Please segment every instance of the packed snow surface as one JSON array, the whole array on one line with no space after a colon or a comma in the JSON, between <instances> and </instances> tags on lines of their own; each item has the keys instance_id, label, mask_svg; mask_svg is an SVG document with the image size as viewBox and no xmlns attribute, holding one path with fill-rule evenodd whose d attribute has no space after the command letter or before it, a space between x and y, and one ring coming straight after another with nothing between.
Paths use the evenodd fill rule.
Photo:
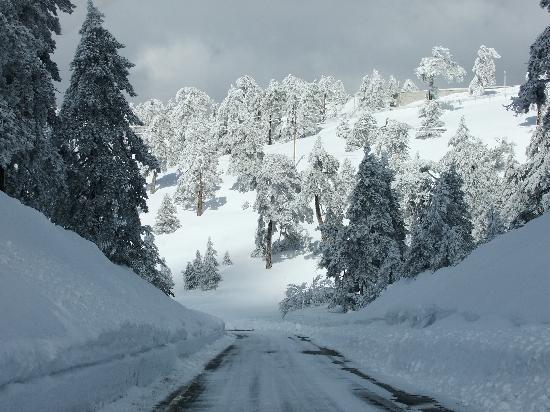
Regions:
<instances>
[{"instance_id":1,"label":"packed snow surface","mask_svg":"<svg viewBox=\"0 0 550 412\"><path fill-rule=\"evenodd\" d=\"M216 339L223 333L224 325L221 321L208 315L187 309L140 278L128 269L110 263L94 244L51 224L43 215L0 193L0 410L89 410L91 406L115 399L132 385L144 385L172 369L177 357L195 352L203 345Z\"/></svg>"}]
</instances>

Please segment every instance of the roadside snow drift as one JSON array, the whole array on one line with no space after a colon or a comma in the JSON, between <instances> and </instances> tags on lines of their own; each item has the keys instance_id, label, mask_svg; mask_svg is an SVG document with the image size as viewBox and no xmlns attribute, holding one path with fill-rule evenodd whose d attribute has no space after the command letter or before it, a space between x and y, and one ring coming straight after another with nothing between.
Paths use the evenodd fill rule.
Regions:
<instances>
[{"instance_id":1,"label":"roadside snow drift","mask_svg":"<svg viewBox=\"0 0 550 412\"><path fill-rule=\"evenodd\" d=\"M424 273L414 280L403 280L387 289L380 298L363 310L343 315L329 312L324 308L300 311L286 316L294 328L298 328L328 346L338 348L371 371L389 377L405 389L409 385L433 394L443 394L461 402L467 410L508 411L550 411L550 214L546 214L521 228L507 233L478 248L459 265L430 273Z\"/></svg>"},{"instance_id":2,"label":"roadside snow drift","mask_svg":"<svg viewBox=\"0 0 550 412\"><path fill-rule=\"evenodd\" d=\"M192 353L222 335L224 327L222 322L208 315L189 310L167 297L128 269L111 264L93 244L72 233L53 225L41 214L0 193L0 411L51 410L88 410L121 396L128 387L145 385L173 368L176 358Z\"/></svg>"}]
</instances>

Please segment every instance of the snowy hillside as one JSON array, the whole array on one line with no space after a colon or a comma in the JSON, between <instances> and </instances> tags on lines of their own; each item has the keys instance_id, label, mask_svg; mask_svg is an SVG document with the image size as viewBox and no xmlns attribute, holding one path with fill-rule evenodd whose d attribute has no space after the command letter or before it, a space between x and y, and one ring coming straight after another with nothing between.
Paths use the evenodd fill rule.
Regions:
<instances>
[{"instance_id":1,"label":"snowy hillside","mask_svg":"<svg viewBox=\"0 0 550 412\"><path fill-rule=\"evenodd\" d=\"M324 308L304 310L289 314L286 323L278 327L297 329L331 347L338 347L368 370L386 376L399 377L395 383L405 387L413 382L416 387L434 393L445 394L463 403L467 410L516 411L548 411L550 407L550 309L548 303L550 256L550 214L530 222L524 227L501 236L477 249L459 265L441 270L435 273L424 273L413 281L403 280L388 288L379 299L363 310L345 315L330 313Z\"/></svg>"},{"instance_id":2,"label":"snowy hillside","mask_svg":"<svg viewBox=\"0 0 550 412\"><path fill-rule=\"evenodd\" d=\"M222 335L224 326L221 321L205 314L186 309L127 269L111 264L94 244L51 224L43 215L0 193L0 277L3 283L0 292L0 410L89 410L92 406L114 399L133 385L145 385L173 368L177 357L192 353Z\"/></svg>"},{"instance_id":3,"label":"snowy hillside","mask_svg":"<svg viewBox=\"0 0 550 412\"><path fill-rule=\"evenodd\" d=\"M235 181L234 177L226 174L228 163L227 157L223 157L219 165L223 172L221 189L217 192L215 201L210 201L203 216L197 217L194 212L178 207L178 216L182 226L175 233L159 235L156 240L161 253L174 273L176 299L191 307L222 317L226 320L235 320L261 317L278 318L277 304L283 296L287 284L310 281L318 273L324 273L317 268L317 259L307 254L295 256L275 257L274 268L267 272L262 261L249 257L254 245L257 216L251 207L255 199L255 193L244 194L231 189ZM455 132L463 115L472 133L493 148L502 137L514 143L517 158L522 162L525 158L525 150L534 129L532 114L515 116L504 108L517 88L490 90L487 96L476 98L465 93L453 94L441 99L447 106L443 116L447 131L440 139L414 140L414 129L410 134L410 155L417 153L424 159L438 160L447 152L449 139ZM223 281L218 290L207 292L184 291L181 273L187 262L192 260L197 249L203 252L210 235L221 257L228 250L235 265L222 268ZM336 129L342 117L349 117L351 125L361 116L361 111L354 111L354 102L350 101L337 118L327 121L319 133L327 151L338 158L341 163L347 157L356 167L363 157L363 151L345 152L345 141L336 136ZM176 188L176 175L174 170L159 178L160 189L149 199L150 213L142 216L143 223L153 225L159 207L166 193L173 194ZM418 108L422 102L416 102L403 107L374 114L380 126L388 118L407 123L414 128L419 127ZM297 141L298 168L303 169L316 138L312 136ZM292 156L292 142L264 146L267 153L279 153ZM320 239L313 223L308 229L313 239ZM251 206L243 210L246 201Z\"/></svg>"}]
</instances>

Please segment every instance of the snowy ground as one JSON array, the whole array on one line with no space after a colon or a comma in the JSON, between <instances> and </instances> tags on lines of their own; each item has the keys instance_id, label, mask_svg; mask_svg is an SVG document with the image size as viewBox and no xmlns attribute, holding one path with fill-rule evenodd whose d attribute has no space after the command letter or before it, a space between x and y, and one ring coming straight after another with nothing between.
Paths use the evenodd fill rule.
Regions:
<instances>
[{"instance_id":1,"label":"snowy ground","mask_svg":"<svg viewBox=\"0 0 550 412\"><path fill-rule=\"evenodd\" d=\"M51 224L43 215L0 193L0 363L0 411L85 410L119 397L130 387L147 385L171 371L180 357L188 356L223 335L224 325L219 319L185 308L125 268L111 264L92 243Z\"/></svg>"},{"instance_id":2,"label":"snowy ground","mask_svg":"<svg viewBox=\"0 0 550 412\"><path fill-rule=\"evenodd\" d=\"M548 217L537 220L526 228L500 238L476 252L467 262L453 269L442 271L435 276L424 275L415 282L397 284L366 311L347 315L333 314L322 308L291 314L283 323L277 309L287 284L304 282L323 272L317 268L317 258L307 254L275 258L273 270L264 270L263 261L249 257L254 245L256 213L242 205L254 203L254 193L244 194L231 190L235 178L224 173L222 186L202 217L179 207L178 212L182 227L173 234L158 236L157 243L174 274L176 285L176 299L186 305L223 318L229 327L268 329L284 335L301 331L324 345L338 349L355 361L366 371L401 388L459 402L466 410L523 411L550 411L550 331L550 312L545 298L550 292L548 281L550 222ZM448 106L443 117L448 131L439 139L421 141L414 139L414 128L419 127L418 110L419 102L397 109L375 114L380 125L390 118L411 124L411 154L419 153L420 158L438 160L446 153L449 140L463 115L472 133L492 147L503 137L516 144L516 157L522 162L534 127L534 113L515 117L503 107L518 89L496 90L481 98L473 98L464 93L450 95L442 99ZM196 249L204 251L209 235L221 257L227 249L235 265L222 268L223 281L218 290L204 293L184 291L181 273L188 261L192 260ZM326 123L319 133L327 150L341 161L348 157L356 166L362 158L361 150L346 154L344 141L335 136L339 118ZM155 215L164 195L175 191L175 175L172 171L159 179L160 189L149 199L151 213L143 216L144 223L153 225ZM314 136L297 141L299 168L303 168L315 140ZM286 143L265 147L267 152L292 155L292 143ZM353 123L360 115L349 102L342 112ZM307 227L314 240L320 238L314 224ZM532 248L534 235L539 239L540 248ZM227 158L222 158L220 168L227 170Z\"/></svg>"}]
</instances>

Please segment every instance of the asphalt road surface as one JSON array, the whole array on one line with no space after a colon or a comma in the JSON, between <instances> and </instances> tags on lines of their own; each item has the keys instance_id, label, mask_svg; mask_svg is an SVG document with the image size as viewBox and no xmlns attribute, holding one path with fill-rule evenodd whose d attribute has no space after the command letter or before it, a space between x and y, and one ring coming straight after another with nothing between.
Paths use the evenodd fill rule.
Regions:
<instances>
[{"instance_id":1,"label":"asphalt road surface","mask_svg":"<svg viewBox=\"0 0 550 412\"><path fill-rule=\"evenodd\" d=\"M341 411L345 412L364 411L417 411L434 412L450 411L433 399L404 392L374 379L357 369L337 351L318 346L307 337L250 331L233 331L237 338L235 342L207 364L203 372L190 383L179 389L157 406L156 411L235 411L240 412L259 411L304 412Z\"/></svg>"}]
</instances>

